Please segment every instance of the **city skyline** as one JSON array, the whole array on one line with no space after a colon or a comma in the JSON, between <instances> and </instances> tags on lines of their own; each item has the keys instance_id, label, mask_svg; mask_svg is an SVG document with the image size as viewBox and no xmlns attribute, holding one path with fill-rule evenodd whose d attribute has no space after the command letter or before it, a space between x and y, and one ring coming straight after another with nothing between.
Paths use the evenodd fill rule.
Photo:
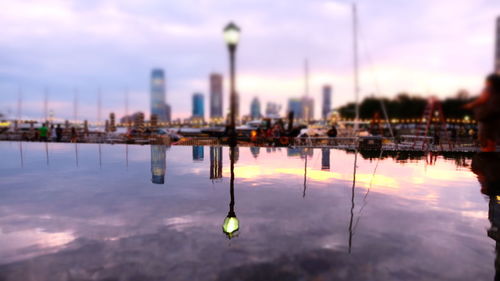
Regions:
<instances>
[{"instance_id":1,"label":"city skyline","mask_svg":"<svg viewBox=\"0 0 500 281\"><path fill-rule=\"evenodd\" d=\"M173 119L190 117L190 99L184 98L194 91L209 93L209 86L206 81L207 75L215 71L227 77L228 65L221 29L232 18L241 25L243 32L237 55L237 89L240 94L242 110L241 115L246 115L252 97L258 96L262 104L273 102L286 106L288 98L302 96L301 66L303 58L308 57L310 64L310 94L318 103L321 99L321 86L327 82L336 88L336 97L331 107L337 107L353 100L351 66L351 17L349 4L342 1L298 1L289 6L258 1L241 5L231 5L208 1L203 4L205 12L192 11L189 4L176 4L169 8L157 2L139 6L108 1L100 3L48 1L44 3L1 1L5 9L0 14L0 23L9 31L1 40L0 48L4 61L0 70L1 113L15 116L19 87L22 87L23 115L37 119L43 117L43 91L47 87L49 108L58 117L71 120L73 99L71 94L75 88L79 91L79 119L97 120L97 91L101 89L102 113L115 112L119 119L125 114L124 98L127 88L129 93L129 114L138 111L148 112L149 104L148 73L155 67L165 68L169 83L168 90ZM361 98L379 92L391 97L402 91L424 94L435 93L440 97L449 96L464 88L473 93L478 93L494 59L494 31L500 4L495 1L464 1L460 3L450 2L409 1L404 7L393 7L387 4L362 2L358 4L360 27ZM227 81L224 81L224 104L228 104ZM321 114L317 107L314 118L319 118ZM435 12L449 10L446 14Z\"/></svg>"}]
</instances>

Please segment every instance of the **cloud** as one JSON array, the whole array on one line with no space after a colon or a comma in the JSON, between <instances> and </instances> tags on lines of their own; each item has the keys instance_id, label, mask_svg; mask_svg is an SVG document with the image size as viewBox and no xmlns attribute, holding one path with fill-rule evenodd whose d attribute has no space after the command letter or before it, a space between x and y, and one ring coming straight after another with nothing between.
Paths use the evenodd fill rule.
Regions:
<instances>
[{"instance_id":1,"label":"cloud","mask_svg":"<svg viewBox=\"0 0 500 281\"><path fill-rule=\"evenodd\" d=\"M172 104L174 117L188 117L190 110L190 95L199 90L208 96L208 74L213 71L221 72L227 77L227 52L222 39L222 27L232 19L242 27L242 37L237 56L238 89L242 98L242 114L248 113L250 98L258 96L264 101L279 101L285 108L287 97L303 95L302 63L305 57L309 58L311 67L311 95L316 98L316 115L319 116L321 86L325 83L334 84L334 107L352 101L352 44L351 7L349 2L316 0L312 1L219 1L197 0L177 2L149 1L136 2L132 1L15 1L1 0L0 25L5 27L0 42L0 85L2 105L1 111L16 107L16 92L19 85L26 89L26 97L35 96L46 86L66 92L76 87L90 93L99 87L107 89L104 101L107 111L116 110L117 100L122 100L124 87L138 95L133 97L137 110L149 111L149 74L152 67L162 67L167 71L168 87L167 99ZM441 96L451 95L462 87L478 92L484 75L491 70L494 20L500 8L498 1L413 1L401 3L397 1L360 1L358 5L360 32L360 59L362 96L381 91L386 95L393 95L400 91L420 92L426 94L424 88ZM95 105L95 98L82 98L82 102L91 107ZM64 94L54 94L54 100L66 98ZM374 83L375 77L379 80L379 87Z\"/></svg>"}]
</instances>

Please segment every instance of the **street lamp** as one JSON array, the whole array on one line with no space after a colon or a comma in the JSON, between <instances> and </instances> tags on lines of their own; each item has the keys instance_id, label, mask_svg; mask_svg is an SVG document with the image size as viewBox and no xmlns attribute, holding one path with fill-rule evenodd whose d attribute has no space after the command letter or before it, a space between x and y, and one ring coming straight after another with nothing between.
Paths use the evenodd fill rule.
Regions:
<instances>
[{"instance_id":1,"label":"street lamp","mask_svg":"<svg viewBox=\"0 0 500 281\"><path fill-rule=\"evenodd\" d=\"M224 34L224 39L228 47L229 52L230 66L230 113L231 111L230 120L230 136L235 136L235 120L236 102L235 79L235 54L236 48L238 44L240 35L240 28L231 21L223 30Z\"/></svg>"}]
</instances>

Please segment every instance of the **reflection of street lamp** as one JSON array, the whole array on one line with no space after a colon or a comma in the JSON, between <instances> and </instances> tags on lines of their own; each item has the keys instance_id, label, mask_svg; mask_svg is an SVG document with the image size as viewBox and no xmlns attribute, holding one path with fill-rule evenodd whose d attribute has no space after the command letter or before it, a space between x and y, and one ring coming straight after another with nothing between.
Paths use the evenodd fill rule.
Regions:
<instances>
[{"instance_id":1,"label":"reflection of street lamp","mask_svg":"<svg viewBox=\"0 0 500 281\"><path fill-rule=\"evenodd\" d=\"M233 135L235 134L235 117L236 103L235 80L235 54L236 48L238 44L240 35L240 28L233 23L231 21L224 29L224 39L228 47L230 58L230 113L231 111L230 120L230 134Z\"/></svg>"},{"instance_id":2,"label":"reflection of street lamp","mask_svg":"<svg viewBox=\"0 0 500 281\"><path fill-rule=\"evenodd\" d=\"M230 150L230 171L231 175L230 182L230 203L229 205L230 209L222 225L223 231L228 237L230 240L234 236L239 229L239 221L234 211L235 200L234 199L234 161L235 147L231 145Z\"/></svg>"}]
</instances>

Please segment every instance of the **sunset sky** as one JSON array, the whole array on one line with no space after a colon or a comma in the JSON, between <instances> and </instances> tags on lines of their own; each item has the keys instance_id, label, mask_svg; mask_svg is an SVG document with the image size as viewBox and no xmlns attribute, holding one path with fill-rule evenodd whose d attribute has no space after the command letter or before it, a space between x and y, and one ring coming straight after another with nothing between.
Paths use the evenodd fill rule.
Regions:
<instances>
[{"instance_id":1,"label":"sunset sky","mask_svg":"<svg viewBox=\"0 0 500 281\"><path fill-rule=\"evenodd\" d=\"M77 88L79 103L79 118L93 120L97 117L97 90L101 88L103 116L113 110L120 117L124 112L124 91L129 90L129 112L140 110L149 114L149 77L152 67L164 68L167 76L167 99L173 110L173 119L191 116L191 95L195 92L205 93L205 111L208 118L208 74L217 71L227 77L228 64L227 51L222 35L222 28L230 21L234 21L243 29L237 55L238 90L241 96L241 112L248 115L251 99L258 95L263 105L271 100L283 105L283 114L288 97L298 97L304 94L303 64L305 57L309 59L311 81L309 94L315 98L315 116L320 117L321 88L324 83L334 85L333 106L337 107L353 100L352 61L352 23L351 2L315 0L235 1L195 0L173 1L148 0L142 1L63 1L56 0L32 1L0 0L0 112L15 117L19 87L23 93L23 117L42 118L43 89L49 89L49 108L58 118L72 118L74 93ZM468 89L473 95L480 90L484 76L493 70L494 31L496 18L500 15L500 1L496 0L360 0L358 4L360 35L360 68L362 97L373 94L391 96L403 91L425 95L435 94L441 97L454 95L459 89ZM228 106L227 86L223 96Z\"/></svg>"}]
</instances>

